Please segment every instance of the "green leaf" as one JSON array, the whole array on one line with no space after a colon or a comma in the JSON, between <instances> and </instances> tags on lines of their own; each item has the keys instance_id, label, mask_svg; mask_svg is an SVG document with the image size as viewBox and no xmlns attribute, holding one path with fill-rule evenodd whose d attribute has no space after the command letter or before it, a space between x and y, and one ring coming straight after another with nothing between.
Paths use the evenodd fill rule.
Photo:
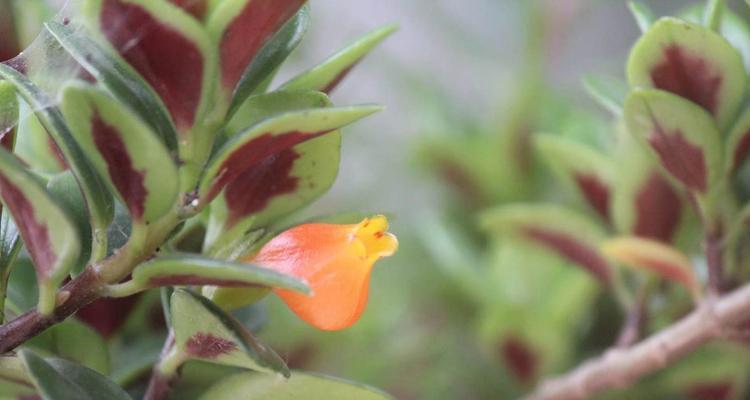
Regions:
<instances>
[{"instance_id":1,"label":"green leaf","mask_svg":"<svg viewBox=\"0 0 750 400\"><path fill-rule=\"evenodd\" d=\"M732 173L738 170L741 165L745 162L750 151L750 107L742 111L726 138L724 151L725 157L725 165L724 169L726 173Z\"/></svg>"},{"instance_id":2,"label":"green leaf","mask_svg":"<svg viewBox=\"0 0 750 400\"><path fill-rule=\"evenodd\" d=\"M295 77L288 82L282 85L280 89L285 90L314 90L329 93L343 80L350 70L379 44L398 29L397 25L393 24L376 29L370 32L332 56L319 65Z\"/></svg>"},{"instance_id":3,"label":"green leaf","mask_svg":"<svg viewBox=\"0 0 750 400\"><path fill-rule=\"evenodd\" d=\"M288 380L279 379L272 376L247 373L234 374L218 382L199 398L202 400L276 400L295 399L318 400L388 400L393 398L387 394L369 386L336 378L302 372L294 371Z\"/></svg>"},{"instance_id":4,"label":"green leaf","mask_svg":"<svg viewBox=\"0 0 750 400\"><path fill-rule=\"evenodd\" d=\"M700 194L706 194L718 184L723 172L721 136L713 120L707 112L699 106L680 97L661 90L646 89L633 91L626 101L624 113L628 131L637 138L647 147L668 173L688 189Z\"/></svg>"},{"instance_id":5,"label":"green leaf","mask_svg":"<svg viewBox=\"0 0 750 400\"><path fill-rule=\"evenodd\" d=\"M323 108L330 107L332 104L328 96L323 93L312 91L285 91L281 90L268 93L255 95L251 96L243 103L238 112L234 114L224 127L224 136L231 137L261 122L265 119L271 118L287 112L317 108Z\"/></svg>"},{"instance_id":6,"label":"green leaf","mask_svg":"<svg viewBox=\"0 0 750 400\"><path fill-rule=\"evenodd\" d=\"M107 343L97 332L85 324L75 319L70 318L46 330L39 335L26 342L25 346L43 354L62 358L77 363L105 375L109 373L109 356Z\"/></svg>"},{"instance_id":7,"label":"green leaf","mask_svg":"<svg viewBox=\"0 0 750 400\"><path fill-rule=\"evenodd\" d=\"M704 26L712 30L716 31L720 31L723 14L726 10L726 4L725 0L708 0L705 8L703 22Z\"/></svg>"},{"instance_id":8,"label":"green leaf","mask_svg":"<svg viewBox=\"0 0 750 400\"><path fill-rule=\"evenodd\" d=\"M14 148L16 128L19 122L19 104L17 98L15 87L11 83L4 81L0 81L0 144L10 149Z\"/></svg>"},{"instance_id":9,"label":"green leaf","mask_svg":"<svg viewBox=\"0 0 750 400\"><path fill-rule=\"evenodd\" d=\"M541 156L561 178L573 186L580 195L594 211L598 213L606 222L609 218L610 196L615 168L615 166L609 158L592 147L567 139L551 135L536 135L535 140L535 146Z\"/></svg>"},{"instance_id":10,"label":"green leaf","mask_svg":"<svg viewBox=\"0 0 750 400\"><path fill-rule=\"evenodd\" d=\"M36 392L34 387L24 365L20 359L15 355L7 356L0 356L0 398L5 399L25 399L25 396L33 396Z\"/></svg>"},{"instance_id":11,"label":"green leaf","mask_svg":"<svg viewBox=\"0 0 750 400\"><path fill-rule=\"evenodd\" d=\"M647 32L651 27L654 23L656 19L655 15L651 9L647 5L640 1L628 1L628 6L637 24L642 32Z\"/></svg>"},{"instance_id":12,"label":"green leaf","mask_svg":"<svg viewBox=\"0 0 750 400\"><path fill-rule=\"evenodd\" d=\"M480 223L485 230L525 241L556 254L568 261L579 266L604 283L610 282L612 276L611 267L598 250L601 242L606 236L602 229L587 217L561 207L553 205L527 205L519 204L501 206L487 211L480 215Z\"/></svg>"},{"instance_id":13,"label":"green leaf","mask_svg":"<svg viewBox=\"0 0 750 400\"><path fill-rule=\"evenodd\" d=\"M746 77L742 57L727 40L718 34L702 26L673 18L662 18L636 43L631 52L627 66L627 75L630 85L637 88L656 88L676 94L702 107L716 118L720 129L726 129L732 121L745 93Z\"/></svg>"},{"instance_id":14,"label":"green leaf","mask_svg":"<svg viewBox=\"0 0 750 400\"><path fill-rule=\"evenodd\" d=\"M32 170L44 173L58 173L68 169L63 156L58 147L42 125L30 106L24 102L20 102L20 120L17 129L17 138L14 150L15 154L25 162Z\"/></svg>"},{"instance_id":15,"label":"green leaf","mask_svg":"<svg viewBox=\"0 0 750 400\"><path fill-rule=\"evenodd\" d=\"M131 67L95 41L90 39L90 33L51 21L45 24L47 30L86 71L96 78L97 82L107 88L119 101L128 106L152 126L168 149L174 151L177 147L177 133L171 121L170 116L163 103L157 94Z\"/></svg>"},{"instance_id":16,"label":"green leaf","mask_svg":"<svg viewBox=\"0 0 750 400\"><path fill-rule=\"evenodd\" d=\"M232 137L209 162L200 185L199 198L205 202L214 198L226 185L251 168L283 151L315 138L334 131L380 110L378 106L352 106L348 107L312 109L290 112L263 120L241 133Z\"/></svg>"},{"instance_id":17,"label":"green leaf","mask_svg":"<svg viewBox=\"0 0 750 400\"><path fill-rule=\"evenodd\" d=\"M52 177L47 183L47 189L52 197L60 207L64 209L76 228L81 246L81 251L77 261L72 268L72 272L75 276L81 273L90 260L92 249L92 242L91 227L89 223L85 200L76 180L71 171L66 171Z\"/></svg>"},{"instance_id":18,"label":"green leaf","mask_svg":"<svg viewBox=\"0 0 750 400\"><path fill-rule=\"evenodd\" d=\"M265 43L263 47L247 67L234 90L229 111L227 115L231 118L248 97L267 81L300 43L310 24L309 6L305 5L301 10Z\"/></svg>"},{"instance_id":19,"label":"green leaf","mask_svg":"<svg viewBox=\"0 0 750 400\"><path fill-rule=\"evenodd\" d=\"M72 84L63 88L61 108L76 138L99 173L128 208L134 220L149 224L170 211L175 204L179 182L177 169L166 148L156 135L142 120L103 91L94 87L82 84Z\"/></svg>"},{"instance_id":20,"label":"green leaf","mask_svg":"<svg viewBox=\"0 0 750 400\"><path fill-rule=\"evenodd\" d=\"M237 287L276 287L288 289L304 293L309 293L309 289L306 284L290 276L279 273L269 269L249 264L212 259L194 255L173 255L158 258L137 267L132 274L132 279L140 285L149 287L207 285Z\"/></svg>"},{"instance_id":21,"label":"green leaf","mask_svg":"<svg viewBox=\"0 0 750 400\"><path fill-rule=\"evenodd\" d=\"M584 87L590 97L614 115L619 117L622 113L623 104L628 93L629 88L626 82L610 77L589 74L583 77L583 81Z\"/></svg>"},{"instance_id":22,"label":"green leaf","mask_svg":"<svg viewBox=\"0 0 750 400\"><path fill-rule=\"evenodd\" d=\"M43 314L49 314L54 308L56 290L78 258L80 247L75 226L67 215L39 182L23 165L17 158L6 150L0 149L0 196L13 217L26 247L34 263L40 288L39 309Z\"/></svg>"},{"instance_id":23,"label":"green leaf","mask_svg":"<svg viewBox=\"0 0 750 400\"><path fill-rule=\"evenodd\" d=\"M172 326L175 333L175 344L178 350L188 358L202 360L218 364L241 367L263 372L274 372L289 377L289 371L282 359L270 348L256 339L241 323L204 297L182 289L178 289L173 293L171 303Z\"/></svg>"},{"instance_id":24,"label":"green leaf","mask_svg":"<svg viewBox=\"0 0 750 400\"><path fill-rule=\"evenodd\" d=\"M113 201L109 192L98 176L73 137L58 108L47 106L53 102L30 81L24 76L10 67L0 64L0 77L14 84L18 92L21 96L35 112L38 119L63 153L75 176L85 197L93 230L94 242L106 244L106 233L107 227L113 216L114 210Z\"/></svg>"},{"instance_id":25,"label":"green leaf","mask_svg":"<svg viewBox=\"0 0 750 400\"><path fill-rule=\"evenodd\" d=\"M56 359L46 360L28 350L21 350L20 356L41 396L45 400L133 400L125 391L102 375L88 368L64 360Z\"/></svg>"}]
</instances>

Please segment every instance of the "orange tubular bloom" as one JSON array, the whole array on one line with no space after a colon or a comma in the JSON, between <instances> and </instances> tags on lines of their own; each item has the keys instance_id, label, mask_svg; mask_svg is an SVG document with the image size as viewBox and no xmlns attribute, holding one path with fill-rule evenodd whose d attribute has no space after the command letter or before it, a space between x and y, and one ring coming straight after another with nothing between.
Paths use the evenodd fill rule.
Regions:
<instances>
[{"instance_id":1,"label":"orange tubular bloom","mask_svg":"<svg viewBox=\"0 0 750 400\"><path fill-rule=\"evenodd\" d=\"M367 303L370 272L375 262L382 257L390 256L396 251L398 244L396 237L387 232L388 222L384 216L374 216L354 225L312 224L301 225L288 230L271 240L255 255L245 260L307 281L313 293L309 296L283 289L273 290L299 318L322 330L337 330L349 327L359 319Z\"/></svg>"}]
</instances>

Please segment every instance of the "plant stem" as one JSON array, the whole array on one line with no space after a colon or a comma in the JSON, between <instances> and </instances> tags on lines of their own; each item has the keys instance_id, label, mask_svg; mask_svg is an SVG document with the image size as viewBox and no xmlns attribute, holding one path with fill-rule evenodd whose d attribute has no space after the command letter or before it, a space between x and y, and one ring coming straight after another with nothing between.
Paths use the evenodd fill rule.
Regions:
<instances>
[{"instance_id":1,"label":"plant stem","mask_svg":"<svg viewBox=\"0 0 750 400\"><path fill-rule=\"evenodd\" d=\"M708 289L709 295L715 295L721 292L723 279L723 255L724 247L723 236L720 229L715 230L708 230L705 236L704 243L704 249L708 273Z\"/></svg>"},{"instance_id":2,"label":"plant stem","mask_svg":"<svg viewBox=\"0 0 750 400\"><path fill-rule=\"evenodd\" d=\"M160 356L160 361L154 366L146 394L144 396L143 400L163 400L167 399L174 383L177 378L178 368L183 364L184 360L181 353L177 351L174 345L174 331L170 329Z\"/></svg>"},{"instance_id":3,"label":"plant stem","mask_svg":"<svg viewBox=\"0 0 750 400\"><path fill-rule=\"evenodd\" d=\"M58 291L58 303L50 315L43 315L35 309L25 313L4 325L0 326L0 354L10 351L32 338L51 326L63 321L81 308L101 297L105 296L105 285L118 282L126 276L141 262L148 258L166 239L179 222L176 213L170 213L155 223L145 232L139 232L122 248L100 263L87 266L83 272Z\"/></svg>"},{"instance_id":4,"label":"plant stem","mask_svg":"<svg viewBox=\"0 0 750 400\"><path fill-rule=\"evenodd\" d=\"M627 349L611 349L598 358L587 361L571 372L546 382L525 399L529 400L578 400L585 399L610 389L627 387L645 375L662 369L712 340L728 336L737 325L747 320L750 313L750 283L720 298L710 297L688 316L637 344Z\"/></svg>"},{"instance_id":5,"label":"plant stem","mask_svg":"<svg viewBox=\"0 0 750 400\"><path fill-rule=\"evenodd\" d=\"M616 348L626 348L631 346L640 339L644 323L647 317L647 305L650 292L650 282L646 282L640 289L637 299L627 314L625 323L621 330L616 343Z\"/></svg>"}]
</instances>

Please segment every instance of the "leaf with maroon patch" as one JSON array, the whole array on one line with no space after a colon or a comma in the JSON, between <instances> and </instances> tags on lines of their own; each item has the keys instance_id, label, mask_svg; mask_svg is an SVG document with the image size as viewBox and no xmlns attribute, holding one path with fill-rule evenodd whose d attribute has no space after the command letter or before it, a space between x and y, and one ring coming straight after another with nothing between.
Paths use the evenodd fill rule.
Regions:
<instances>
[{"instance_id":1,"label":"leaf with maroon patch","mask_svg":"<svg viewBox=\"0 0 750 400\"><path fill-rule=\"evenodd\" d=\"M558 206L548 205L523 205L517 204L498 207L485 212L480 217L480 222L484 229L491 232L495 232L529 242L547 250L580 267L602 282L608 284L611 280L612 274L610 265L599 251L599 245L605 236L602 228L587 217Z\"/></svg>"},{"instance_id":2,"label":"leaf with maroon patch","mask_svg":"<svg viewBox=\"0 0 750 400\"><path fill-rule=\"evenodd\" d=\"M281 274L272 270L249 264L218 260L194 255L175 255L158 258L141 265L132 272L132 279L139 287L192 286L252 287L277 288L283 288L303 293L310 293L307 284L288 275Z\"/></svg>"},{"instance_id":3,"label":"leaf with maroon patch","mask_svg":"<svg viewBox=\"0 0 750 400\"><path fill-rule=\"evenodd\" d=\"M23 240L26 248L34 263L40 293L38 306L40 313L49 314L54 308L56 290L78 258L80 245L75 227L69 218L32 173L26 170L20 160L6 150L0 148L0 195L4 205L10 212Z\"/></svg>"},{"instance_id":4,"label":"leaf with maroon patch","mask_svg":"<svg viewBox=\"0 0 750 400\"><path fill-rule=\"evenodd\" d=\"M114 215L114 204L110 193L96 172L76 140L58 108L49 106L53 103L51 99L26 77L14 69L0 63L0 77L10 82L15 86L18 93L34 112L36 118L48 135L55 149L59 149L65 162L73 172L85 198L92 228L93 242L106 249L106 234L108 226ZM98 248L93 254L97 255L101 253Z\"/></svg>"},{"instance_id":5,"label":"leaf with maroon patch","mask_svg":"<svg viewBox=\"0 0 750 400\"><path fill-rule=\"evenodd\" d=\"M142 120L103 91L94 87L83 84L71 84L63 89L61 108L73 131L76 138L99 173L108 183L113 191L119 195L134 220L147 223L153 221L168 212L175 204L178 188L178 178L177 169L166 148L156 135Z\"/></svg>"},{"instance_id":6,"label":"leaf with maroon patch","mask_svg":"<svg viewBox=\"0 0 750 400\"><path fill-rule=\"evenodd\" d=\"M720 180L723 172L722 157L722 147L720 134L713 120L707 112L696 104L665 91L648 89L633 91L626 101L624 114L628 131L648 147L664 169L686 188L701 195L706 195Z\"/></svg>"},{"instance_id":7,"label":"leaf with maroon patch","mask_svg":"<svg viewBox=\"0 0 750 400\"><path fill-rule=\"evenodd\" d=\"M552 170L571 184L595 212L599 214L605 221L609 221L610 192L611 194L614 169L612 161L592 147L571 140L551 135L538 135L535 139L536 148L543 159L551 166Z\"/></svg>"},{"instance_id":8,"label":"leaf with maroon patch","mask_svg":"<svg viewBox=\"0 0 750 400\"><path fill-rule=\"evenodd\" d=\"M11 0L0 0L0 62L8 60L16 56L20 52L18 36L16 31L16 27L14 22L15 17L13 11L13 5Z\"/></svg>"},{"instance_id":9,"label":"leaf with maroon patch","mask_svg":"<svg viewBox=\"0 0 750 400\"><path fill-rule=\"evenodd\" d=\"M701 288L693 270L693 266L688 257L676 249L661 242L642 238L625 236L606 240L601 246L601 251L609 258L625 266L638 270L646 270L657 274L664 279L679 283L685 287L692 293L696 295L700 293Z\"/></svg>"},{"instance_id":10,"label":"leaf with maroon patch","mask_svg":"<svg viewBox=\"0 0 750 400\"><path fill-rule=\"evenodd\" d=\"M158 94L170 113L173 121L179 132L184 132L203 120L210 108L215 105L213 80L217 66L215 50L208 35L198 21L175 5L165 1L133 0L87 0L88 12L93 24L120 56L142 76Z\"/></svg>"},{"instance_id":11,"label":"leaf with maroon patch","mask_svg":"<svg viewBox=\"0 0 750 400\"><path fill-rule=\"evenodd\" d=\"M726 129L733 119L745 93L746 83L746 76L741 55L728 41L718 34L705 27L673 18L662 18L640 38L632 50L627 64L627 74L630 85L637 88L656 88L678 95L698 105L715 117L721 129Z\"/></svg>"},{"instance_id":12,"label":"leaf with maroon patch","mask_svg":"<svg viewBox=\"0 0 750 400\"><path fill-rule=\"evenodd\" d=\"M334 131L272 155L230 182L219 197L212 203L205 248L210 248L215 244L227 245L242 236L252 228L264 227L278 218L287 215L312 202L329 189L337 176L340 157L341 133ZM281 91L251 97L243 106L243 113L238 113L229 124L229 135L235 130L235 126L246 126L254 121L295 110L331 106L330 101L325 94L318 92L290 92Z\"/></svg>"},{"instance_id":13,"label":"leaf with maroon patch","mask_svg":"<svg viewBox=\"0 0 750 400\"><path fill-rule=\"evenodd\" d=\"M177 146L177 135L169 113L160 97L142 77L129 65L100 44L91 38L91 33L80 27L74 29L71 24L63 25L53 21L44 25L50 33L80 65L121 102L128 106L140 116L143 120L148 122L159 135L166 146L171 150L175 150Z\"/></svg>"},{"instance_id":14,"label":"leaf with maroon patch","mask_svg":"<svg viewBox=\"0 0 750 400\"><path fill-rule=\"evenodd\" d=\"M171 325L174 331L176 348L189 359L196 359L219 364L240 367L262 372L278 373L288 377L290 372L282 359L270 348L254 337L241 323L204 297L186 290L178 289L172 294L171 305Z\"/></svg>"},{"instance_id":15,"label":"leaf with maroon patch","mask_svg":"<svg viewBox=\"0 0 750 400\"><path fill-rule=\"evenodd\" d=\"M344 79L354 66L358 63L380 43L397 30L397 25L389 25L370 32L338 52L317 66L297 76L280 87L284 90L315 90L329 94Z\"/></svg>"},{"instance_id":16,"label":"leaf with maroon patch","mask_svg":"<svg viewBox=\"0 0 750 400\"><path fill-rule=\"evenodd\" d=\"M279 154L309 140L323 136L380 110L378 106L353 106L349 107L323 108L293 111L265 119L227 141L209 162L200 185L199 194L201 201L210 201L217 195L231 182L252 168L260 166L269 157Z\"/></svg>"},{"instance_id":17,"label":"leaf with maroon patch","mask_svg":"<svg viewBox=\"0 0 750 400\"><path fill-rule=\"evenodd\" d=\"M228 114L231 118L250 95L265 90L275 74L283 63L300 43L310 24L309 7L306 5L290 20L283 25L281 29L272 36L264 45L246 68L233 92L230 107Z\"/></svg>"},{"instance_id":18,"label":"leaf with maroon patch","mask_svg":"<svg viewBox=\"0 0 750 400\"><path fill-rule=\"evenodd\" d=\"M307 0L225 0L219 4L213 12L207 24L209 33L219 48L219 54L221 78L221 86L225 95L229 98L242 78L248 68L261 50L304 5Z\"/></svg>"},{"instance_id":19,"label":"leaf with maroon patch","mask_svg":"<svg viewBox=\"0 0 750 400\"><path fill-rule=\"evenodd\" d=\"M617 231L623 234L631 234L636 236L658 240L667 243L672 241L683 218L684 202L676 190L666 178L641 144L626 132L621 132L619 139L620 146L615 161L618 167L615 172L611 206L612 220Z\"/></svg>"}]
</instances>

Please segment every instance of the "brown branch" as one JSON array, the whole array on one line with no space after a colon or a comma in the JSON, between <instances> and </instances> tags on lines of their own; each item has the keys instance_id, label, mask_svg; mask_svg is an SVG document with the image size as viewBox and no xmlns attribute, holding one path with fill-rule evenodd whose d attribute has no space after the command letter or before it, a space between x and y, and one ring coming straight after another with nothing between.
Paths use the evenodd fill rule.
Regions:
<instances>
[{"instance_id":1,"label":"brown branch","mask_svg":"<svg viewBox=\"0 0 750 400\"><path fill-rule=\"evenodd\" d=\"M74 313L79 309L100 297L99 290L102 284L95 270L89 267L85 269L83 273L64 286L58 293L58 299L59 305L52 314L47 316L39 314L35 309L27 312L0 327L0 355L10 351L51 326L62 321Z\"/></svg>"},{"instance_id":2,"label":"brown branch","mask_svg":"<svg viewBox=\"0 0 750 400\"><path fill-rule=\"evenodd\" d=\"M585 399L607 390L628 387L642 377L665 367L710 341L730 334L736 325L747 320L750 315L750 283L721 298L710 298L693 312L681 320L635 345L626 349L611 349L601 356L586 362L567 374L550 380L541 385L535 392L526 397L527 400L578 400Z\"/></svg>"},{"instance_id":3,"label":"brown branch","mask_svg":"<svg viewBox=\"0 0 750 400\"><path fill-rule=\"evenodd\" d=\"M143 400L164 400L168 398L172 388L177 378L177 374L167 375L160 371L160 364L164 359L168 357L170 352L174 346L174 332L170 328L168 336L165 341L160 357L160 361L156 363L153 369L146 393L143 398Z\"/></svg>"}]
</instances>

